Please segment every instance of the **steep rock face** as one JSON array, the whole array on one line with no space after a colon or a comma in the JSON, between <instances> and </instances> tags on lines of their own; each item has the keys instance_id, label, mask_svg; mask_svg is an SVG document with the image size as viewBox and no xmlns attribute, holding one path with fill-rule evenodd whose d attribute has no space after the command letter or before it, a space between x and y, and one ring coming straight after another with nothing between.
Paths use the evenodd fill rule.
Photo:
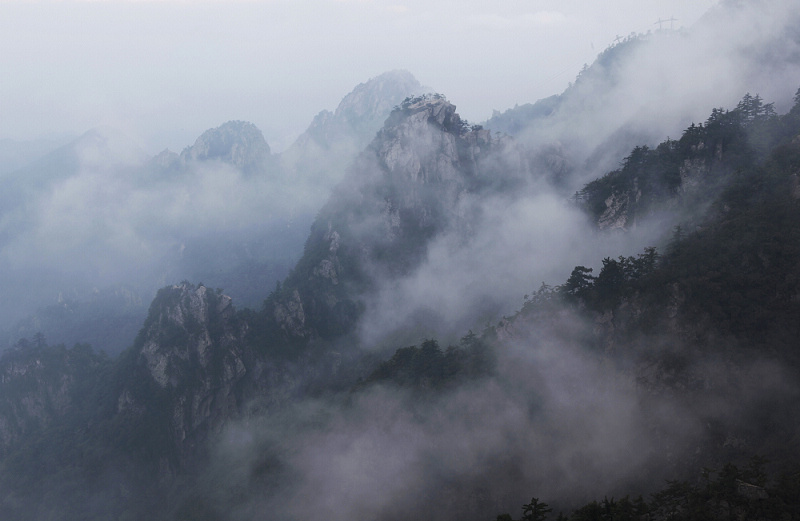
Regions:
<instances>
[{"instance_id":1,"label":"steep rock face","mask_svg":"<svg viewBox=\"0 0 800 521\"><path fill-rule=\"evenodd\" d=\"M181 158L184 162L218 160L230 163L245 171L256 171L263 168L270 159L270 149L261 131L251 123L240 121L230 121L216 128L208 130L199 137L191 147L187 147L181 154Z\"/></svg>"},{"instance_id":2,"label":"steep rock face","mask_svg":"<svg viewBox=\"0 0 800 521\"><path fill-rule=\"evenodd\" d=\"M686 159L680 169L681 191L685 193L690 192L701 186L704 178L708 173L708 168L705 161L701 159Z\"/></svg>"},{"instance_id":3,"label":"steep rock face","mask_svg":"<svg viewBox=\"0 0 800 521\"><path fill-rule=\"evenodd\" d=\"M5 353L0 360L0 456L4 456L11 447L68 417L80 416L78 409L82 407L80 392L82 386L95 377L107 360L94 354L87 345L77 345L70 350L61 346L47 347L41 337L36 337L33 343L25 341Z\"/></svg>"},{"instance_id":4,"label":"steep rock face","mask_svg":"<svg viewBox=\"0 0 800 521\"><path fill-rule=\"evenodd\" d=\"M424 89L409 72L397 70L385 73L359 85L342 99L335 111L324 110L317 114L307 129L281 156L281 163L285 169L305 179L320 183L329 188L341 180L346 168L363 148L368 145L394 108L409 96L420 94Z\"/></svg>"},{"instance_id":5,"label":"steep rock face","mask_svg":"<svg viewBox=\"0 0 800 521\"><path fill-rule=\"evenodd\" d=\"M637 147L624 160L621 167L590 183L582 190L575 194L576 201L584 206L600 230L618 230L625 231L635 228L641 221L656 215L664 215L679 207L684 215L691 215L702 211L709 194L717 192L734 167L735 157L729 161L729 154L714 142L716 135L695 136L691 127L680 141L665 141L655 148ZM737 145L744 148L745 142Z\"/></svg>"},{"instance_id":6,"label":"steep rock face","mask_svg":"<svg viewBox=\"0 0 800 521\"><path fill-rule=\"evenodd\" d=\"M634 205L638 202L641 197L641 191L636 188L634 190L620 193L612 193L604 202L606 208L597 220L597 225L600 230L626 230L631 228L629 223L635 223L635 218Z\"/></svg>"},{"instance_id":7,"label":"steep rock face","mask_svg":"<svg viewBox=\"0 0 800 521\"><path fill-rule=\"evenodd\" d=\"M218 355L213 348L216 344L231 344L236 338L238 331L234 331L230 322L233 310L230 297L216 293L203 286L196 287L186 283L161 290L152 307L144 330L140 334L143 338L141 353L150 374L160 387L175 386L186 377L187 363L197 366L190 368L207 371L214 358ZM224 351L221 361L224 365L223 381L244 371L238 352Z\"/></svg>"},{"instance_id":8,"label":"steep rock face","mask_svg":"<svg viewBox=\"0 0 800 521\"><path fill-rule=\"evenodd\" d=\"M282 289L271 302L276 327L291 339L303 341L317 337L330 338L351 332L363 305L359 296L373 288L377 280L384 281L409 273L425 256L428 242L444 230L466 229L473 216L469 201L473 195L495 191L508 191L523 181L529 170L525 153L509 138L493 138L489 131L467 125L456 112L456 107L439 94L407 99L392 113L369 147L359 156L314 223L302 258Z\"/></svg>"},{"instance_id":9,"label":"steep rock face","mask_svg":"<svg viewBox=\"0 0 800 521\"><path fill-rule=\"evenodd\" d=\"M343 123L352 128L360 139L371 139L393 109L409 96L421 94L424 88L410 72L403 70L396 70L385 73L357 86L353 91L343 98L333 114L333 120Z\"/></svg>"},{"instance_id":10,"label":"steep rock face","mask_svg":"<svg viewBox=\"0 0 800 521\"><path fill-rule=\"evenodd\" d=\"M123 388L119 396L117 408L118 414L141 414L154 405L153 396L160 397L158 406L169 411L168 428L171 440L183 451L187 451L207 434L238 413L241 402L241 390L249 363L242 341L246 328L235 320L234 311L230 298L205 287L183 283L160 290L150 309L149 315L134 345L134 358L138 373L144 380L131 383Z\"/></svg>"}]
</instances>

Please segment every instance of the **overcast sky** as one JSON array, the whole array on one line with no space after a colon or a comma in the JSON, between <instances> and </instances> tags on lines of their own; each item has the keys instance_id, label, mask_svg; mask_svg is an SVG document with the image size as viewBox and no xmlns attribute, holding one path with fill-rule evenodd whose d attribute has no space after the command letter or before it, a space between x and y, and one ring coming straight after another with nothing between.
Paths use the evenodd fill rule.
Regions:
<instances>
[{"instance_id":1,"label":"overcast sky","mask_svg":"<svg viewBox=\"0 0 800 521\"><path fill-rule=\"evenodd\" d=\"M275 151L283 148L306 127L319 110L332 109L355 85L390 69L408 69L419 81L446 95L469 121L482 121L497 111L561 92L580 70L619 35L656 29L658 20L675 17L674 28L691 26L717 0L383 0L123 1L0 1L0 138L28 139L63 134L76 135L101 124L116 127L139 139L151 154L168 147L179 152L204 130L235 118L255 122Z\"/></svg>"}]
</instances>

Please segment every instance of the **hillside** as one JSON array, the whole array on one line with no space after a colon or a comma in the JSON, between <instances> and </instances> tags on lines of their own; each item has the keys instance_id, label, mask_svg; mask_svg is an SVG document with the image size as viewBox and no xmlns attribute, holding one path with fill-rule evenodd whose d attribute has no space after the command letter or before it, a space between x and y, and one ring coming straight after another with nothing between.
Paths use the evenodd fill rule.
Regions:
<instances>
[{"instance_id":1,"label":"hillside","mask_svg":"<svg viewBox=\"0 0 800 521\"><path fill-rule=\"evenodd\" d=\"M0 308L0 346L11 347L18 339L40 333L53 343L89 342L115 356L131 344L147 312L147 303L164 284L184 279L203 282L211 287L224 287L241 306L258 307L275 283L284 278L302 253L303 243L315 215L346 167L371 140L395 105L420 85L408 72L395 71L361 84L344 98L324 130L313 122L292 151L274 155L260 130L250 122L230 121L205 131L179 153L165 150L150 158L138 148L131 138L111 128L97 128L53 152L0 178L0 262L6 299ZM328 135L331 143L311 140L308 135Z\"/></svg>"},{"instance_id":2,"label":"hillside","mask_svg":"<svg viewBox=\"0 0 800 521\"><path fill-rule=\"evenodd\" d=\"M7 491L2 511L17 519L40 519L54 503L67 517L130 517L240 519L266 508L290 517L304 517L320 504L294 499L315 492L320 501L344 485L352 496L340 514L413 517L423 508L437 519L486 518L511 509L533 493L566 512L600 496L653 493L664 479L692 479L703 465L719 469L731 461L743 468L753 456L766 456L770 475L795 471L800 418L793 413L800 363L795 347L800 244L791 224L799 219L795 178L800 167L800 95L788 115L772 114L758 126L741 114L747 103L712 116L725 119L742 139L730 156L721 147L704 175L715 178L706 203L664 246L634 256L604 259L598 273L579 265L563 284L531 292L518 312L445 348L432 339L384 357L353 350L362 297L387 278L404 276L420 262L419 247L444 230L463 229L465 216L449 208L463 195L513 189L521 173L499 179L493 154L506 149L483 131L466 127L443 96L411 98L398 108L316 221L301 261L260 311L235 311L228 296L187 282L160 290L134 345L115 362L96 355L87 346L49 347L41 336L4 355L3 482ZM645 154L635 178L653 204L677 205L678 190L661 190L661 159ZM715 143L715 125L690 126L691 146L669 145L679 164L700 164L696 154ZM411 471L409 479L384 481L384 494L362 486L346 462L364 451L358 469L375 477ZM304 467L332 449L351 456L328 462L310 482ZM385 460L399 445L404 447L400 461ZM397 503L400 484L415 493ZM29 507L47 490L52 502ZM404 148L404 136L416 136L414 148ZM211 485L227 475L225 488ZM584 208L602 224L592 205Z\"/></svg>"},{"instance_id":3,"label":"hillside","mask_svg":"<svg viewBox=\"0 0 800 521\"><path fill-rule=\"evenodd\" d=\"M469 124L443 94L421 94L419 82L405 71L388 72L356 87L333 112L323 111L289 151L275 155L255 124L234 120L208 130L183 150L145 158L126 140L97 131L0 180L10 205L0 213L0 267L9 282L5 305L22 317L25 299L51 303L17 324L11 346L0 355L0 519L178 520L327 519L514 521L623 519L628 521L800 519L800 231L800 90L792 74L799 69L797 12L778 4L771 13L785 16L756 38L745 22L772 18L746 2L726 2L694 31L632 35L606 50L563 93L498 114L483 125ZM657 74L647 65L652 56L673 57ZM744 48L728 56L732 33ZM760 97L764 85L786 98Z\"/></svg>"}]
</instances>

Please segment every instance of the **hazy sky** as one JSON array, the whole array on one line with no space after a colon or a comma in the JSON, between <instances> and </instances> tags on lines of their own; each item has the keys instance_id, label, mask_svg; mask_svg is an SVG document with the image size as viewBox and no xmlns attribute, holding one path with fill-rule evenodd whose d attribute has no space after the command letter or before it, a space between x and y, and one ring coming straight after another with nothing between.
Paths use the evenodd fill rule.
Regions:
<instances>
[{"instance_id":1,"label":"hazy sky","mask_svg":"<svg viewBox=\"0 0 800 521\"><path fill-rule=\"evenodd\" d=\"M392 0L114 1L0 1L0 138L30 139L55 134L79 134L98 125L111 125L139 138L147 151L154 153L168 146L176 151L191 143L202 131L232 119L249 120L261 128L273 149L282 150L322 109L333 109L354 86L387 70L409 69L421 82L446 95L467 119L479 122L499 110L561 92L582 67L620 35L656 29L658 19L676 18L675 27L692 25L716 0L406 0Z\"/></svg>"}]
</instances>

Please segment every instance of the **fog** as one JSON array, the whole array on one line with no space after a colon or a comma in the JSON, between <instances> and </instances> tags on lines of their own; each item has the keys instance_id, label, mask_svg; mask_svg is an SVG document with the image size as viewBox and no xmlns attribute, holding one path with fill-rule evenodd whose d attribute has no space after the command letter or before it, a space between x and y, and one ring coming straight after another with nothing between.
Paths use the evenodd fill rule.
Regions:
<instances>
[{"instance_id":1,"label":"fog","mask_svg":"<svg viewBox=\"0 0 800 521\"><path fill-rule=\"evenodd\" d=\"M4 293L0 329L11 327L15 322L44 307L64 303L82 303L102 300L106 294L125 288L130 295L125 305L141 315L159 287L188 278L204 280L213 287L223 285L237 296L242 305L257 306L297 259L311 221L328 192L300 180L289 181L274 164L254 175L223 161L191 161L166 169L141 151L130 137L111 129L99 129L88 133L63 148L52 159L5 177L5 206L0 223L0 261ZM114 352L132 343L132 335L121 345L96 347ZM255 268L263 273L253 276Z\"/></svg>"},{"instance_id":2,"label":"fog","mask_svg":"<svg viewBox=\"0 0 800 521\"><path fill-rule=\"evenodd\" d=\"M234 519L254 519L265 513L288 519L303 519L322 514L331 519L490 519L506 511L518 517L521 506L535 496L565 512L592 500L629 494L645 494L662 486L665 479L691 478L685 470L709 459L708 421L736 428L749 421L741 413L760 409L779 397L797 396L798 388L774 362L758 361L736 374L725 361L698 358L689 362L694 376L705 381L707 392L682 395L643 384L623 362L630 354L617 358L591 350L585 343L586 333L594 326L565 310L557 323L535 324L517 323L513 334L498 344L497 376L476 380L444 392L407 391L393 386L372 385L344 399L309 400L227 427L215 448L208 473L201 482L199 493Z\"/></svg>"},{"instance_id":3,"label":"fog","mask_svg":"<svg viewBox=\"0 0 800 521\"><path fill-rule=\"evenodd\" d=\"M570 204L569 196L584 184L618 167L634 146L655 146L668 138L677 139L691 122L703 122L715 107L734 108L745 92L758 93L785 113L795 93L800 75L800 34L797 29L800 14L788 3L773 4L750 2L714 9L689 32L653 34L625 50L618 62L593 64L563 95L552 115L535 120L516 136L518 143L533 151L532 174L525 186L496 196L484 194L460 198L455 213L461 216L479 216L453 220L452 227L429 243L425 260L411 275L384 285L368 304L361 328L365 343L379 342L387 332L392 341L414 343L428 336L452 340L473 326L491 323L520 306L523 294L534 291L542 282L553 286L564 282L575 265L599 268L601 258L635 255L648 246L662 247L681 217L679 208L628 225L626 232L597 234L580 209ZM511 147L495 175L508 175L509 165L519 164L518 149Z\"/></svg>"},{"instance_id":4,"label":"fog","mask_svg":"<svg viewBox=\"0 0 800 521\"><path fill-rule=\"evenodd\" d=\"M582 172L571 179L573 190L616 167L634 146L643 145L653 146L669 137L677 140L687 126L705 121L713 108L733 108L747 91L775 104L776 111L785 112L791 104L796 87L800 57L800 38L796 30L797 14L791 2L755 2L728 2L711 10L687 31L651 33L643 44L626 45L622 60L600 60L578 78L564 93L555 113L522 131L519 139L535 147L551 146Z\"/></svg>"},{"instance_id":5,"label":"fog","mask_svg":"<svg viewBox=\"0 0 800 521\"><path fill-rule=\"evenodd\" d=\"M566 511L591 499L650 492L710 455L709 424L720 424L730 432L748 428L747 417L774 400L797 396L798 386L768 357L750 359L746 368L703 354L684 361L703 392L670 390L646 379L655 375L636 358L635 345L616 345L617 353L592 350L586 340L599 325L562 310L557 323L502 322L497 375L430 396L376 384L342 399L302 401L272 415L253 417L229 427L216 447L209 478L213 484L223 480L246 495L231 511L233 519L251 519L266 511L292 520L323 514L331 519L378 518L490 519L503 511L517 516L521 505L535 495ZM784 110L799 85L797 14L786 3L766 12L756 3L700 24L696 33L653 36L607 77L613 83L606 91L580 91L593 83L579 83L556 113L517 136L520 143L532 150L557 143L574 166L560 184L550 185L547 172L532 171L532 176L512 192L459 197L442 231L431 239L420 262L408 274L384 278L368 299L358 327L364 347L397 347L433 338L452 343L469 329L492 325L520 307L524 293L532 293L541 283L562 284L575 264L597 267L602 257L638 254L644 246L662 246L679 214L661 214L639 222L625 232L599 234L569 201L570 190L618 165L624 156L608 152L598 159L598 147L625 153L635 144L654 145L668 137L677 138L691 121L702 122L715 106L733 107L745 92L758 92ZM640 341L655 353L677 348L679 336L666 333ZM425 134L410 145L424 159L426 150L442 144ZM381 223L366 222L358 233L378 235ZM446 209L451 195L446 187L436 194ZM210 498L228 506L225 491L215 496L210 486ZM515 164L516 149L497 164ZM425 201L427 188L417 187L413 197ZM380 207L384 200L362 202L364 207ZM378 265L371 272L386 275ZM503 170L513 180L516 172Z\"/></svg>"},{"instance_id":6,"label":"fog","mask_svg":"<svg viewBox=\"0 0 800 521\"><path fill-rule=\"evenodd\" d=\"M619 166L632 147L678 138L689 123L704 121L713 107L733 108L745 92L758 93L783 113L800 83L800 15L790 2L639 2L617 0L596 5L574 2L435 3L332 0L179 3L155 2L3 2L0 10L0 58L0 67L19 73L0 80L0 137L27 141L26 161L0 149L15 167L0 170L6 191L0 197L1 330L46 304L83 299L111 288L132 287L138 313L159 286L195 276L234 295L236 305L257 307L300 257L312 220L337 204L377 210L353 228L362 242L386 240L386 194L369 192L383 175L371 149L356 159L354 150L317 151L313 173L280 156L321 110L331 110L355 85L390 69L407 68L458 106L458 113L472 123L487 120L493 112L563 92L553 113L529 122L513 138L494 134L497 152L481 161L475 191L419 187L407 198L441 203L441 220L409 266L393 271L378 260L362 268L373 280L351 342L373 356L436 337L444 348L469 332L499 327L495 373L434 394L372 383L343 393L291 400L225 423L210 446L209 464L188 488L234 519L280 518L379 519L491 519L503 512L517 513L533 494L564 510L599 497L652 491L702 452L708 417L737 426L739 406L755 411L770 395L797 396L797 386L766 356L733 375L726 360L692 359L687 364L714 389L695 402L642 382L641 359L591 349L585 339L598 324L564 308L554 324L507 320L541 284L561 285L576 265L598 268L603 258L638 254L647 246L662 247L681 214L677 207L613 232L599 232L571 198L585 183ZM183 152L204 132L233 119L255 122L273 151L254 172L224 160L195 160ZM618 36L651 31L618 62L579 71ZM402 146L430 155L442 144L427 135L407 137ZM82 137L44 157L43 137L66 133ZM668 350L677 335L646 338L653 351ZM655 31L654 21L673 16L677 30ZM328 160L330 178L320 179L318 166Z\"/></svg>"},{"instance_id":7,"label":"fog","mask_svg":"<svg viewBox=\"0 0 800 521\"><path fill-rule=\"evenodd\" d=\"M333 108L354 85L389 69L409 69L428 85L458 101L465 117L478 122L498 110L560 92L582 67L619 35L659 28L658 19L676 18L675 27L690 27L714 1L641 1L619 0L596 5L578 1L558 2L551 0L486 2L354 0L315 0L299 3L286 0L181 2L177 1L47 1L5 0L0 6L0 67L8 72L0 82L3 118L0 124L0 138L29 139L61 132L76 136L103 123L140 137L150 154L167 147L179 151L203 131L229 120L240 119L256 123L276 152L286 148L320 110Z\"/></svg>"},{"instance_id":8,"label":"fog","mask_svg":"<svg viewBox=\"0 0 800 521\"><path fill-rule=\"evenodd\" d=\"M429 243L425 260L412 274L381 286L378 292L367 301L367 311L360 323L362 340L366 346L383 345L387 342L414 343L426 337L440 338L444 341L454 341L470 329L496 323L505 315L515 312L522 305L524 295L533 293L543 283L553 286L563 283L576 265L585 265L598 271L603 258L639 254L645 246L661 245L670 220L664 216L642 225L629 233L613 233L598 235L581 210L553 191L539 185L537 192L524 197L501 196L484 198L480 202L481 218L470 229L470 237L465 240L462 234L454 231L442 234Z\"/></svg>"}]
</instances>

